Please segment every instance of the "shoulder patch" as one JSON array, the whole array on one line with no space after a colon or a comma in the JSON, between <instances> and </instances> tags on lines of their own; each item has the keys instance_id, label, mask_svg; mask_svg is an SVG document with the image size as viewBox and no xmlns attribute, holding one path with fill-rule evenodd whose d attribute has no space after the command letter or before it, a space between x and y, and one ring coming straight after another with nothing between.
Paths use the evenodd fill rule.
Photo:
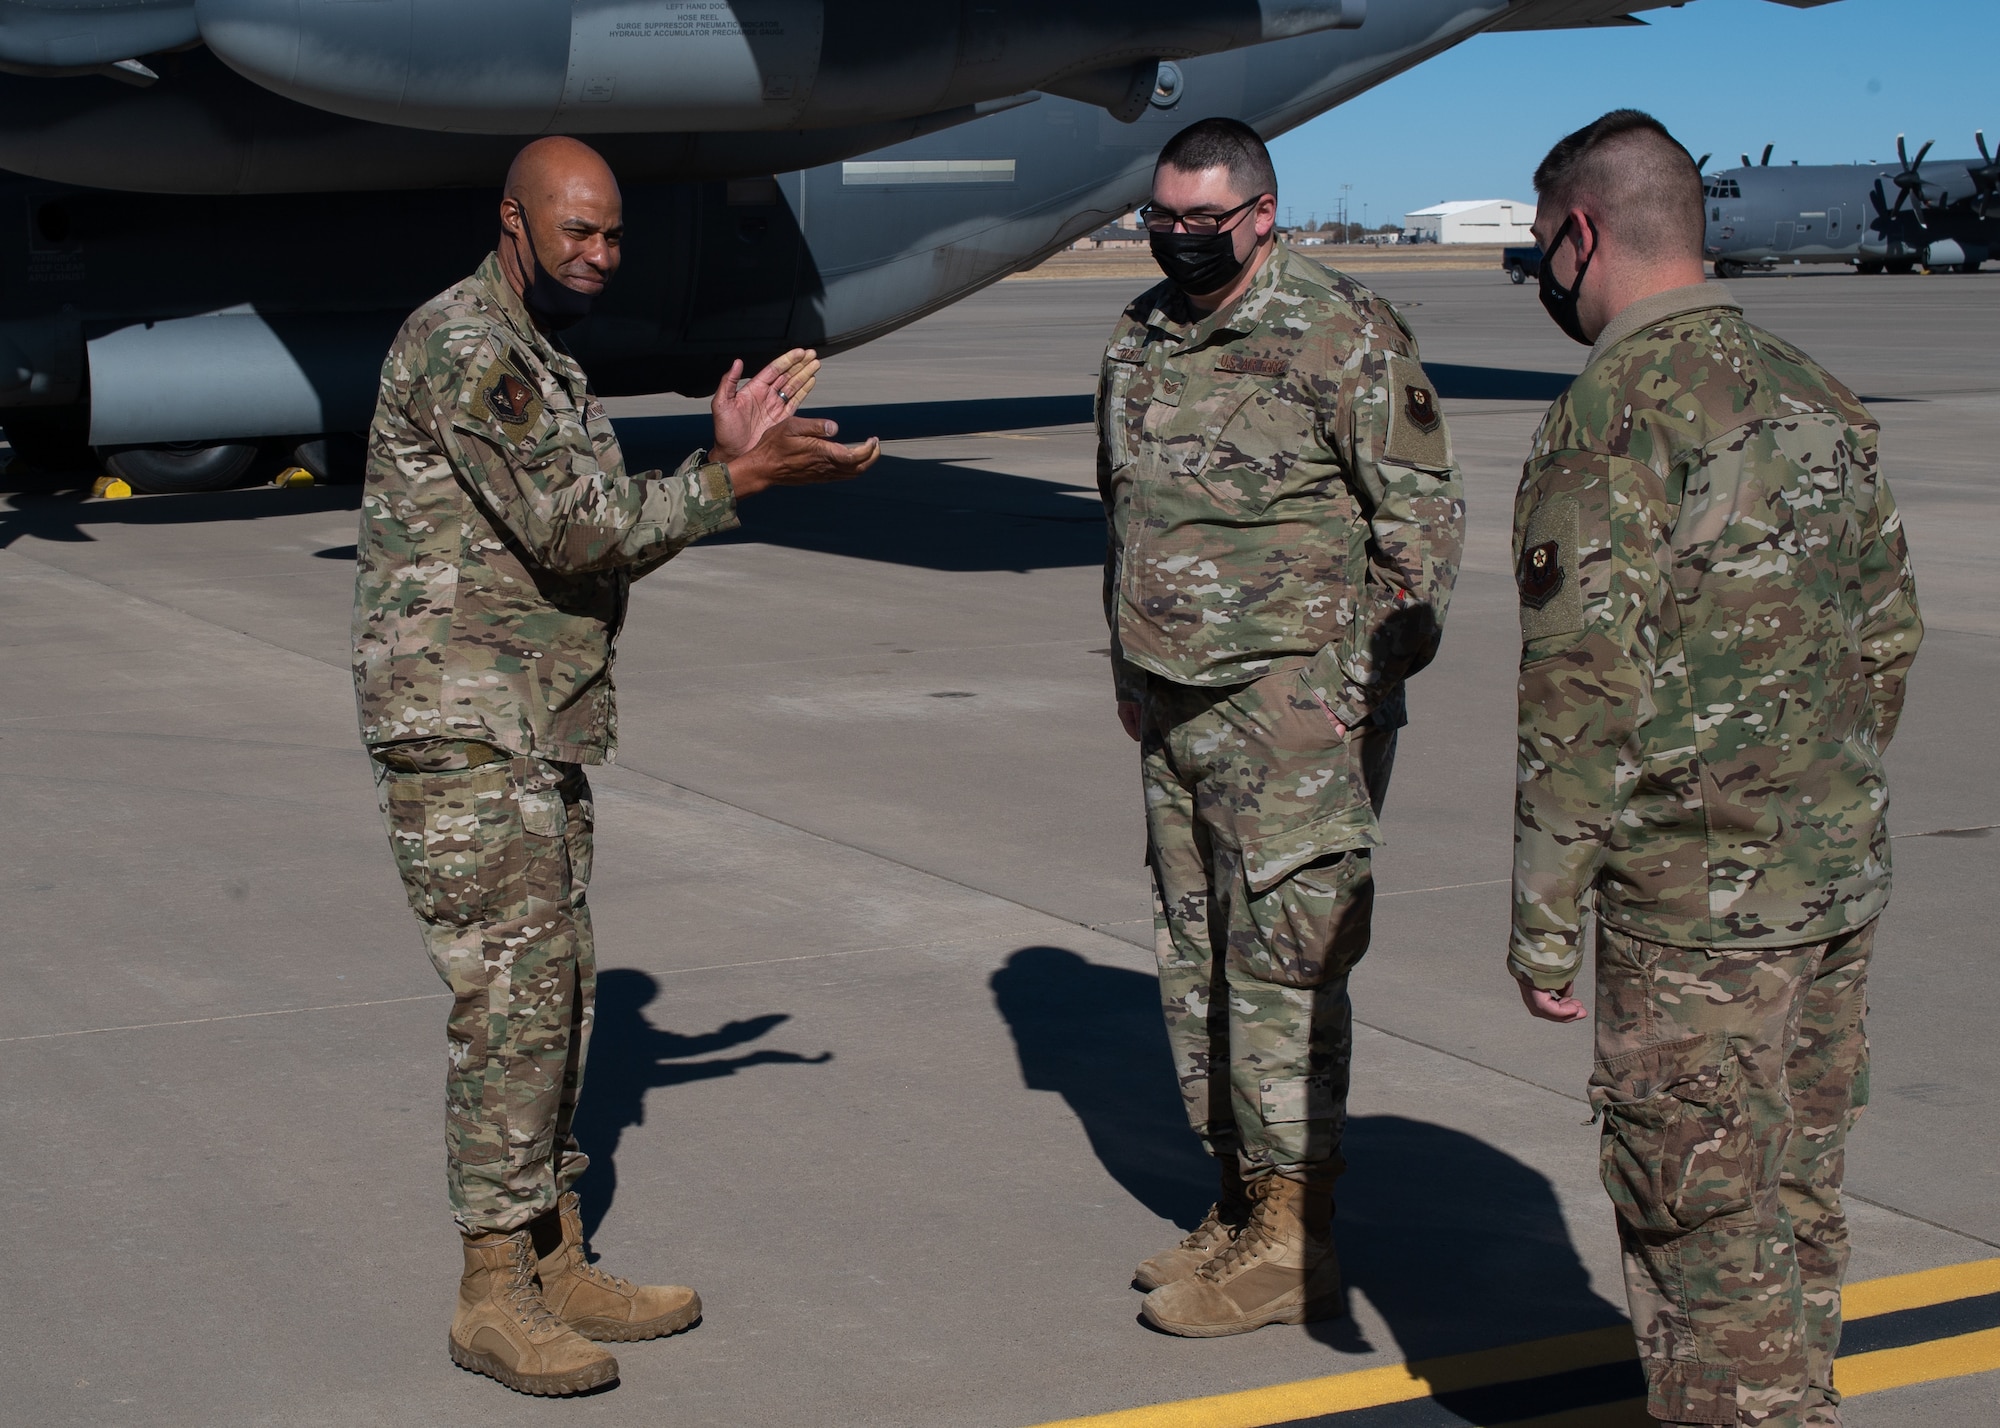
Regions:
<instances>
[{"instance_id":1,"label":"shoulder patch","mask_svg":"<svg viewBox=\"0 0 2000 1428\"><path fill-rule=\"evenodd\" d=\"M511 372L504 371L485 389L486 404L493 415L506 425L523 425L528 421L538 399L529 387Z\"/></svg>"},{"instance_id":2,"label":"shoulder patch","mask_svg":"<svg viewBox=\"0 0 2000 1428\"><path fill-rule=\"evenodd\" d=\"M1584 624L1584 609L1577 568L1579 553L1579 507L1574 497L1566 494L1553 496L1539 504L1528 516L1515 578L1520 601L1522 638L1526 642L1550 636L1580 633Z\"/></svg>"},{"instance_id":3,"label":"shoulder patch","mask_svg":"<svg viewBox=\"0 0 2000 1428\"><path fill-rule=\"evenodd\" d=\"M1404 388L1405 409L1412 422L1421 430L1427 432L1435 429L1441 419L1434 395L1427 385L1406 384Z\"/></svg>"},{"instance_id":4,"label":"shoulder patch","mask_svg":"<svg viewBox=\"0 0 2000 1428\"><path fill-rule=\"evenodd\" d=\"M1289 370L1289 359L1278 357L1256 357L1227 351L1219 356L1214 364L1217 372L1245 374L1272 377L1281 376Z\"/></svg>"},{"instance_id":5,"label":"shoulder patch","mask_svg":"<svg viewBox=\"0 0 2000 1428\"><path fill-rule=\"evenodd\" d=\"M1382 456L1389 461L1433 469L1444 469L1452 464L1450 445L1435 389L1418 361L1393 351L1387 355L1385 379L1388 428Z\"/></svg>"}]
</instances>

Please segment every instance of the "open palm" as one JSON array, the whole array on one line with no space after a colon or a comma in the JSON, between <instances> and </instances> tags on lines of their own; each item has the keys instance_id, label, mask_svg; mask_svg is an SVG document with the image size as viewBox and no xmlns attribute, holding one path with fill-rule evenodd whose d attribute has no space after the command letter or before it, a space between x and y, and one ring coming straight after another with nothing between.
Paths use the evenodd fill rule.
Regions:
<instances>
[{"instance_id":1,"label":"open palm","mask_svg":"<svg viewBox=\"0 0 2000 1428\"><path fill-rule=\"evenodd\" d=\"M813 349L793 349L776 359L748 381L741 380L743 363L734 361L719 383L711 403L714 434L713 453L716 460L728 461L753 449L770 429L794 414L814 385L820 363Z\"/></svg>"}]
</instances>

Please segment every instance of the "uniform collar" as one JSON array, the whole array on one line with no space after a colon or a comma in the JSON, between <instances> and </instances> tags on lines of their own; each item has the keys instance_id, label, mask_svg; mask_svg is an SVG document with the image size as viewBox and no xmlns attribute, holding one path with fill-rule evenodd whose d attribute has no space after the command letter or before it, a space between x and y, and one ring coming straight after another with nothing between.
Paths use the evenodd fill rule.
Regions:
<instances>
[{"instance_id":1,"label":"uniform collar","mask_svg":"<svg viewBox=\"0 0 2000 1428\"><path fill-rule=\"evenodd\" d=\"M1721 282L1703 282L1660 291L1629 304L1609 322L1592 348L1585 366L1590 367L1622 341L1677 316L1713 308L1724 308L1740 312L1741 305Z\"/></svg>"},{"instance_id":2,"label":"uniform collar","mask_svg":"<svg viewBox=\"0 0 2000 1428\"><path fill-rule=\"evenodd\" d=\"M1265 312L1295 259L1284 242L1278 241L1244 293L1234 303L1213 313L1197 316L1181 294L1171 288L1147 319L1149 325L1175 338L1183 348L1196 348L1223 331L1245 336L1254 333L1262 323Z\"/></svg>"},{"instance_id":3,"label":"uniform collar","mask_svg":"<svg viewBox=\"0 0 2000 1428\"><path fill-rule=\"evenodd\" d=\"M556 339L545 333L536 325L521 296L515 292L502 269L498 253L489 252L472 279L482 290L482 295L488 306L497 311L522 342L549 366L561 367L571 360Z\"/></svg>"}]
</instances>

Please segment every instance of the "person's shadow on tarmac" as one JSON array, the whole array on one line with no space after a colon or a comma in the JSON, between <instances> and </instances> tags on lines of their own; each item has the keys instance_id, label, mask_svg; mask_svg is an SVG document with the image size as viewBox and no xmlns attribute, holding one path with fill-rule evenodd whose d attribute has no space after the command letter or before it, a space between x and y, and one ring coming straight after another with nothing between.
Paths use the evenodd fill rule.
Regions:
<instances>
[{"instance_id":1,"label":"person's shadow on tarmac","mask_svg":"<svg viewBox=\"0 0 2000 1428\"><path fill-rule=\"evenodd\" d=\"M1349 1168L1338 1185L1335 1229L1348 1290L1362 1292L1387 1322L1406 1361L1470 1351L1623 1323L1624 1313L1592 1290L1549 1181L1538 1171L1473 1135L1407 1118L1387 1115L1351 1118L1344 1143ZM1101 1164L1135 1199L1185 1230L1196 1225L1215 1195L1215 1169L1186 1125L1162 1024L1156 980L1150 975L1094 964L1066 950L1038 945L1018 950L990 980L998 1010L1013 1032L1025 1084L1062 1095L1082 1124ZM1372 1351L1352 1318L1314 1325L1313 1336L1339 1352ZM1134 1260L1166 1245L1134 1246Z\"/></svg>"},{"instance_id":2,"label":"person's shadow on tarmac","mask_svg":"<svg viewBox=\"0 0 2000 1428\"><path fill-rule=\"evenodd\" d=\"M659 996L659 984L652 975L635 969L612 969L598 974L595 1020L574 1134L592 1162L577 1187L586 1237L594 1234L617 1195L617 1155L624 1130L645 1123L645 1098L651 1090L736 1074L748 1067L764 1065L821 1065L833 1059L830 1051L813 1056L766 1048L723 1058L711 1054L755 1041L791 1018L777 1012L731 1022L705 1034L685 1035L654 1027L643 1010Z\"/></svg>"}]
</instances>

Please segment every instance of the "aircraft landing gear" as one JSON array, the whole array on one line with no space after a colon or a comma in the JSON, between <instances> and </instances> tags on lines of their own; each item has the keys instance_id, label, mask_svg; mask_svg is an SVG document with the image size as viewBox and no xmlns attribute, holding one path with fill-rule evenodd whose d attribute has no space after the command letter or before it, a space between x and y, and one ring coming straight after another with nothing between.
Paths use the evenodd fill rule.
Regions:
<instances>
[{"instance_id":1,"label":"aircraft landing gear","mask_svg":"<svg viewBox=\"0 0 2000 1428\"><path fill-rule=\"evenodd\" d=\"M1910 275L1915 269L1916 265L1913 260L1889 261L1885 266L1888 273L1895 275Z\"/></svg>"},{"instance_id":2,"label":"aircraft landing gear","mask_svg":"<svg viewBox=\"0 0 2000 1428\"><path fill-rule=\"evenodd\" d=\"M1717 259L1713 265L1714 274L1719 279L1727 281L1741 277L1746 270L1743 264L1731 260Z\"/></svg>"},{"instance_id":3,"label":"aircraft landing gear","mask_svg":"<svg viewBox=\"0 0 2000 1428\"><path fill-rule=\"evenodd\" d=\"M259 452L255 442L187 443L127 448L104 453L106 468L138 490L161 494L179 494L220 490L235 484L242 478Z\"/></svg>"},{"instance_id":4,"label":"aircraft landing gear","mask_svg":"<svg viewBox=\"0 0 2000 1428\"><path fill-rule=\"evenodd\" d=\"M1885 264L1878 260L1865 260L1856 263L1856 273L1863 275L1880 275L1884 270Z\"/></svg>"}]
</instances>

